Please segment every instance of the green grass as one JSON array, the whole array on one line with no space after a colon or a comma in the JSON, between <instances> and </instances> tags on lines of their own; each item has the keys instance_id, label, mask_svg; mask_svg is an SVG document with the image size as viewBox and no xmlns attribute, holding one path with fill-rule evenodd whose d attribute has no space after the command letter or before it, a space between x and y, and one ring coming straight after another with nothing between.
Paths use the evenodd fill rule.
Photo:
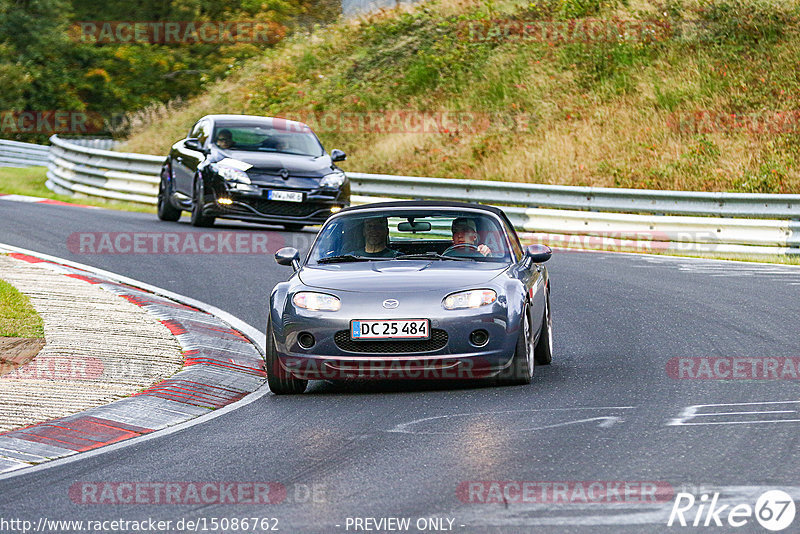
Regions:
<instances>
[{"instance_id":1,"label":"green grass","mask_svg":"<svg viewBox=\"0 0 800 534\"><path fill-rule=\"evenodd\" d=\"M688 257L714 259L753 263L763 263L778 264L800 266L800 256L765 256L767 257L742 254L735 254L719 255L713 254L709 256L685 255Z\"/></svg>"},{"instance_id":2,"label":"green grass","mask_svg":"<svg viewBox=\"0 0 800 534\"><path fill-rule=\"evenodd\" d=\"M137 212L155 213L155 207L144 204L101 199L96 197L80 196L67 196L54 193L45 186L46 178L46 167L14 168L0 167L0 194L13 194L40 197L70 203L95 206L103 208Z\"/></svg>"},{"instance_id":3,"label":"green grass","mask_svg":"<svg viewBox=\"0 0 800 534\"><path fill-rule=\"evenodd\" d=\"M304 119L312 112L335 118L347 113L463 111L498 115L498 120L487 128L424 132L389 133L356 127L330 128L309 121L328 149L341 148L349 154L346 170L384 173L571 185L738 192L795 193L800 190L800 124L788 124L794 130L782 135L722 126L708 132L680 128L680 118L705 110L720 115L796 112L800 93L800 0L432 0L418 5L372 15L360 21L338 21L311 34L298 33L234 71L228 79L209 85L206 93L140 127L127 141L126 150L164 155L200 116L209 113L242 113ZM677 33L650 39L622 38L584 42L546 42L540 39L470 38L470 29L485 23L487 29L496 27L492 20L563 21L574 19L657 21Z\"/></svg>"},{"instance_id":4,"label":"green grass","mask_svg":"<svg viewBox=\"0 0 800 534\"><path fill-rule=\"evenodd\" d=\"M44 336L43 322L32 306L27 296L19 292L11 285L0 279L0 337L40 338Z\"/></svg>"}]
</instances>

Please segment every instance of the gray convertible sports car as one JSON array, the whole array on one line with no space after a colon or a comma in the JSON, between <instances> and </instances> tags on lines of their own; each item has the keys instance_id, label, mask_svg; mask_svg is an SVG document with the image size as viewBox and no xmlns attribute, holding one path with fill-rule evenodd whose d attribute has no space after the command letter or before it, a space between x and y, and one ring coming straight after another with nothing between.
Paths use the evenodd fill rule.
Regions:
<instances>
[{"instance_id":1,"label":"gray convertible sports car","mask_svg":"<svg viewBox=\"0 0 800 534\"><path fill-rule=\"evenodd\" d=\"M303 393L309 379L385 378L390 379L459 379L492 378L509 384L530 383L535 365L551 363L552 343L549 276L542 263L551 258L550 248L535 244L523 249L512 225L501 210L488 206L455 202L401 201L346 208L326 221L302 264L297 249L285 248L275 253L278 264L291 266L296 270L288 281L277 284L271 294L267 331L267 376L271 390L277 394Z\"/></svg>"}]
</instances>

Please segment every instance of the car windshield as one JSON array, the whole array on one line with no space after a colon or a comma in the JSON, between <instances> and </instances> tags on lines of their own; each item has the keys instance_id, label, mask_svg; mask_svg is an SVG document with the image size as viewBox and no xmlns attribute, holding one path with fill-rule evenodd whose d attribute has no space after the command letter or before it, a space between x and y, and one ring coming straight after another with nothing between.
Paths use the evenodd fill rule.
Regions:
<instances>
[{"instance_id":1,"label":"car windshield","mask_svg":"<svg viewBox=\"0 0 800 534\"><path fill-rule=\"evenodd\" d=\"M308 264L328 264L349 262L423 260L446 261L508 262L512 259L502 224L494 217L485 213L469 211L416 211L400 210L393 212L388 210L379 213L371 212L357 212L340 216L329 221L322 229L309 255Z\"/></svg>"},{"instance_id":2,"label":"car windshield","mask_svg":"<svg viewBox=\"0 0 800 534\"><path fill-rule=\"evenodd\" d=\"M324 149L313 132L306 126L281 119L265 119L264 123L249 121L218 121L215 125L212 140L220 149L233 150L282 153L318 157L324 155Z\"/></svg>"}]
</instances>

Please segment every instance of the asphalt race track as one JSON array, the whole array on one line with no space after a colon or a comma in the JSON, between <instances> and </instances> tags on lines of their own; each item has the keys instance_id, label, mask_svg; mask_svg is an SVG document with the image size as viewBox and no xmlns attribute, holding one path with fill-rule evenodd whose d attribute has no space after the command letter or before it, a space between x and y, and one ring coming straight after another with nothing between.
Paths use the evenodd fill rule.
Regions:
<instances>
[{"instance_id":1,"label":"asphalt race track","mask_svg":"<svg viewBox=\"0 0 800 534\"><path fill-rule=\"evenodd\" d=\"M269 395L220 417L176 433L70 463L0 481L1 515L38 522L40 518L68 520L201 520L213 531L235 532L234 527L211 529L211 518L276 518L279 532L364 532L369 522L356 531L356 518L410 518L413 533L418 519L439 519L454 532L671 532L676 531L765 532L752 516L744 527L667 528L676 492L719 494L720 504L750 503L766 490L779 488L800 499L800 398L797 379L673 379L667 371L671 358L711 357L774 358L799 356L797 320L800 315L800 268L604 253L559 252L550 261L555 338L553 365L538 368L532 385L502 388L449 382L311 383L307 394L291 397ZM269 250L285 244L307 249L315 232L286 233L270 227L221 222L211 230L192 229L185 216L179 223L161 223L152 215L0 200L0 242L95 266L213 304L263 331L268 294L275 283L289 277L291 269L277 266L271 254L80 254L68 249L68 236L77 232L266 232ZM77 482L255 482L283 483L288 493L281 504L78 504L69 495ZM545 503L519 498L473 502L492 493L462 491L471 481L504 482L566 483L570 495ZM571 490L614 481L668 490L657 501L588 502ZM697 505L685 517L693 522Z\"/></svg>"}]
</instances>

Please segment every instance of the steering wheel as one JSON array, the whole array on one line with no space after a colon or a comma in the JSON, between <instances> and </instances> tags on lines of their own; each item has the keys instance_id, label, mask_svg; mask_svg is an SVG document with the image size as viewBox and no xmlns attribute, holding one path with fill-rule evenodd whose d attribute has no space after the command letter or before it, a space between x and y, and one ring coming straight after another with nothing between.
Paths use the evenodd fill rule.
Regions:
<instances>
[{"instance_id":1,"label":"steering wheel","mask_svg":"<svg viewBox=\"0 0 800 534\"><path fill-rule=\"evenodd\" d=\"M475 252L479 252L478 247L477 245L465 243L460 243L462 244L455 244L447 248L442 254L446 254L451 251L458 248L466 248L470 250L474 250Z\"/></svg>"}]
</instances>

